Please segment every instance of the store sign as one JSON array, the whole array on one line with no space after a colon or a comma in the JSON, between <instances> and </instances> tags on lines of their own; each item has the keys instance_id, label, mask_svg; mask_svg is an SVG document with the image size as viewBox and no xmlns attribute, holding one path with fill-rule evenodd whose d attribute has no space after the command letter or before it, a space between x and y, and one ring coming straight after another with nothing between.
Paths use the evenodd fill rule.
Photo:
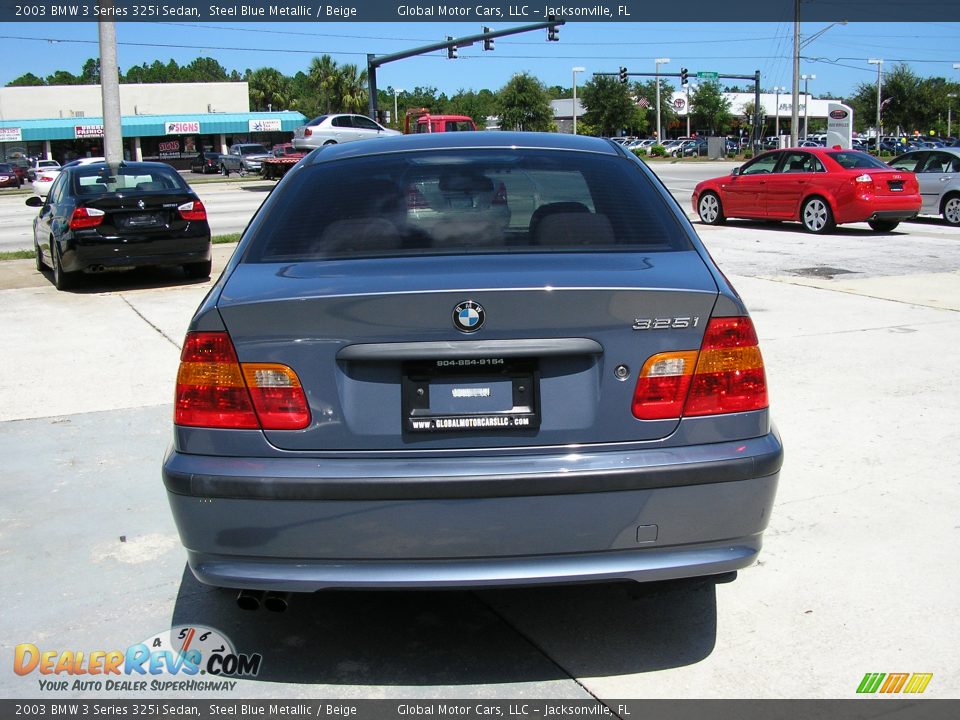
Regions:
<instances>
[{"instance_id":1,"label":"store sign","mask_svg":"<svg viewBox=\"0 0 960 720\"><path fill-rule=\"evenodd\" d=\"M180 140L173 140L169 141L160 142L158 147L159 153L159 157L164 158L180 158Z\"/></svg>"},{"instance_id":2,"label":"store sign","mask_svg":"<svg viewBox=\"0 0 960 720\"><path fill-rule=\"evenodd\" d=\"M200 133L200 121L165 121L165 134L175 134Z\"/></svg>"},{"instance_id":3,"label":"store sign","mask_svg":"<svg viewBox=\"0 0 960 720\"><path fill-rule=\"evenodd\" d=\"M22 132L20 127L4 127L0 129L0 142L22 142Z\"/></svg>"},{"instance_id":4,"label":"store sign","mask_svg":"<svg viewBox=\"0 0 960 720\"><path fill-rule=\"evenodd\" d=\"M102 124L98 125L78 125L74 127L75 137L76 139L97 138L102 138L104 135L104 129Z\"/></svg>"},{"instance_id":5,"label":"store sign","mask_svg":"<svg viewBox=\"0 0 960 720\"><path fill-rule=\"evenodd\" d=\"M852 145L853 121L853 110L848 106L838 103L830 102L828 106L827 133L826 146L830 148L838 146L844 149L850 149Z\"/></svg>"},{"instance_id":6,"label":"store sign","mask_svg":"<svg viewBox=\"0 0 960 720\"><path fill-rule=\"evenodd\" d=\"M259 120L248 120L248 128L249 132L277 132L282 131L281 120L277 119L263 119Z\"/></svg>"}]
</instances>

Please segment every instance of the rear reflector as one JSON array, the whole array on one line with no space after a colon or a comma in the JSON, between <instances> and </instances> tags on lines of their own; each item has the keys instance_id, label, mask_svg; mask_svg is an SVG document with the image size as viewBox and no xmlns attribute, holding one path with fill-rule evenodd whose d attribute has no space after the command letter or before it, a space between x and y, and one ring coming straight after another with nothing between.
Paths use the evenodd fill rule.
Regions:
<instances>
[{"instance_id":1,"label":"rear reflector","mask_svg":"<svg viewBox=\"0 0 960 720\"><path fill-rule=\"evenodd\" d=\"M700 351L683 351L657 354L647 360L639 376L633 399L633 415L642 420L653 420L732 413L763 409L769 405L763 363L752 323L748 317L712 318L705 332Z\"/></svg>"},{"instance_id":2,"label":"rear reflector","mask_svg":"<svg viewBox=\"0 0 960 720\"><path fill-rule=\"evenodd\" d=\"M299 380L293 370L281 364L240 364L229 336L224 332L197 332L188 334L183 348L177 380L175 406L175 423L184 426L219 428L280 430L305 428L310 422L309 408Z\"/></svg>"},{"instance_id":3,"label":"rear reflector","mask_svg":"<svg viewBox=\"0 0 960 720\"><path fill-rule=\"evenodd\" d=\"M95 208L77 207L73 212L70 219L69 224L70 229L79 229L95 227L102 223L105 216L105 212Z\"/></svg>"},{"instance_id":4,"label":"rear reflector","mask_svg":"<svg viewBox=\"0 0 960 720\"><path fill-rule=\"evenodd\" d=\"M201 201L197 200L180 205L177 209L180 215L184 220L191 221L201 221L207 219L207 214L204 206Z\"/></svg>"}]
</instances>

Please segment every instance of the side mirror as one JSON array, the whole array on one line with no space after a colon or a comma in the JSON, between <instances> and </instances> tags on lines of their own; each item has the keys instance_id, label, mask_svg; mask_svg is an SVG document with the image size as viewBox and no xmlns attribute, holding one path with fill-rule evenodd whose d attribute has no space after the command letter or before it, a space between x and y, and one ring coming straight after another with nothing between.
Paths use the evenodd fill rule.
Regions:
<instances>
[{"instance_id":1,"label":"side mirror","mask_svg":"<svg viewBox=\"0 0 960 720\"><path fill-rule=\"evenodd\" d=\"M36 195L32 195L26 199L25 204L31 207L42 207L45 202L44 198Z\"/></svg>"},{"instance_id":2,"label":"side mirror","mask_svg":"<svg viewBox=\"0 0 960 720\"><path fill-rule=\"evenodd\" d=\"M740 166L736 166L731 172L731 176L735 177L740 175L741 170Z\"/></svg>"}]
</instances>

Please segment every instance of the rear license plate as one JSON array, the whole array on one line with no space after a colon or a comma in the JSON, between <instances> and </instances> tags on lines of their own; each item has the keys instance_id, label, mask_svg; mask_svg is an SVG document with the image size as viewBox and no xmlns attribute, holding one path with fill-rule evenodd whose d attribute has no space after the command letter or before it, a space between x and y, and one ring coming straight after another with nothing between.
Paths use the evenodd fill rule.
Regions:
<instances>
[{"instance_id":1,"label":"rear license plate","mask_svg":"<svg viewBox=\"0 0 960 720\"><path fill-rule=\"evenodd\" d=\"M118 218L118 227L127 229L138 228L143 228L163 226L165 224L161 215L157 213L139 213L122 216Z\"/></svg>"},{"instance_id":2,"label":"rear license plate","mask_svg":"<svg viewBox=\"0 0 960 720\"><path fill-rule=\"evenodd\" d=\"M477 432L537 429L540 424L537 365L535 360L494 358L457 358L404 363L402 385L402 422L404 431L416 433Z\"/></svg>"},{"instance_id":3,"label":"rear license plate","mask_svg":"<svg viewBox=\"0 0 960 720\"><path fill-rule=\"evenodd\" d=\"M892 192L903 192L903 181L889 181L888 184L889 190Z\"/></svg>"}]
</instances>

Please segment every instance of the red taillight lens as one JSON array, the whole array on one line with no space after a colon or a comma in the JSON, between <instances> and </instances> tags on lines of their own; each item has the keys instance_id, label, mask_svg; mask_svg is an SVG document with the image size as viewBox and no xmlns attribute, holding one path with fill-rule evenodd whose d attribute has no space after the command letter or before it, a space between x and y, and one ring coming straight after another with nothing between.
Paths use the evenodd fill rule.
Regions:
<instances>
[{"instance_id":1,"label":"red taillight lens","mask_svg":"<svg viewBox=\"0 0 960 720\"><path fill-rule=\"evenodd\" d=\"M741 412L768 408L768 397L763 360L758 345L758 340L751 320L747 317L729 318L715 318L711 320L705 333L697 366L684 412L684 416L697 416Z\"/></svg>"},{"instance_id":2,"label":"red taillight lens","mask_svg":"<svg viewBox=\"0 0 960 720\"><path fill-rule=\"evenodd\" d=\"M312 136L312 130L308 127L304 129L304 137L308 137Z\"/></svg>"},{"instance_id":3,"label":"red taillight lens","mask_svg":"<svg viewBox=\"0 0 960 720\"><path fill-rule=\"evenodd\" d=\"M70 219L69 224L70 229L78 229L95 227L102 223L105 216L105 212L95 208L77 207L73 212Z\"/></svg>"},{"instance_id":4,"label":"red taillight lens","mask_svg":"<svg viewBox=\"0 0 960 720\"><path fill-rule=\"evenodd\" d=\"M639 376L633 399L633 415L639 419L652 420L731 413L762 409L769 406L764 368L754 327L748 317L713 318L707 327L700 351L682 351L657 354L647 360Z\"/></svg>"},{"instance_id":5,"label":"red taillight lens","mask_svg":"<svg viewBox=\"0 0 960 720\"><path fill-rule=\"evenodd\" d=\"M290 367L278 364L252 364L243 363L242 370L251 394L257 415L263 428L279 430L290 429L303 429L309 424L310 414L306 398L298 377Z\"/></svg>"},{"instance_id":6,"label":"red taillight lens","mask_svg":"<svg viewBox=\"0 0 960 720\"><path fill-rule=\"evenodd\" d=\"M492 197L491 205L508 205L507 192L504 183L500 183L498 188L493 198Z\"/></svg>"},{"instance_id":7,"label":"red taillight lens","mask_svg":"<svg viewBox=\"0 0 960 720\"><path fill-rule=\"evenodd\" d=\"M299 380L292 369L280 364L240 364L229 336L224 332L199 332L188 334L182 353L176 388L175 424L187 426L220 428L284 430L305 428L310 422L309 408Z\"/></svg>"},{"instance_id":8,"label":"red taillight lens","mask_svg":"<svg viewBox=\"0 0 960 720\"><path fill-rule=\"evenodd\" d=\"M199 221L207 219L207 214L204 206L201 201L197 200L180 205L177 209L180 215L184 220L191 221Z\"/></svg>"}]
</instances>

